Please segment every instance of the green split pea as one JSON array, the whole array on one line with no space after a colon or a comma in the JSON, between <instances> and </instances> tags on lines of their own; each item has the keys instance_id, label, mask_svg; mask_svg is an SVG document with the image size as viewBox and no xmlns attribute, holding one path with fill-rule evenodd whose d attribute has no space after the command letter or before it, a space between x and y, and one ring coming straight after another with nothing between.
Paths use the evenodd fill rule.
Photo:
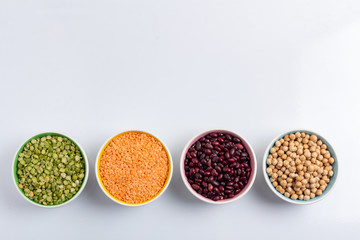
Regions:
<instances>
[{"instance_id":1,"label":"green split pea","mask_svg":"<svg viewBox=\"0 0 360 240\"><path fill-rule=\"evenodd\" d=\"M17 174L20 188L24 191L25 196L38 203L45 205L58 205L70 199L79 191L85 176L85 163L79 148L70 140L64 137L54 136L45 136L32 140L26 144L23 150L19 155L17 163Z\"/></svg>"}]
</instances>

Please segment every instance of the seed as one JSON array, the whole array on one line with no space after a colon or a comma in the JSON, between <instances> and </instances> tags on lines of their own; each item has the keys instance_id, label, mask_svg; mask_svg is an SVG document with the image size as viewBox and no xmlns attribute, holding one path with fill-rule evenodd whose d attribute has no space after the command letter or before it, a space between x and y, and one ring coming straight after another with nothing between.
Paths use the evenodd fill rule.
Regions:
<instances>
[{"instance_id":1,"label":"seed","mask_svg":"<svg viewBox=\"0 0 360 240\"><path fill-rule=\"evenodd\" d=\"M75 184L76 178L81 180L77 182L80 186L83 181L85 170L85 163L82 154L79 149L72 141L65 137L61 137L49 135L39 138L35 138L25 145L25 146L21 153L19 154L17 175L20 183L19 188L24 190L25 195L37 203L45 205L56 205L68 200L74 196L79 189L80 188L75 189L72 195L66 195L63 185L57 184L57 182L61 182L66 176L65 170L73 175L66 179L67 185ZM70 164L69 159L78 159L78 165ZM60 175L58 167L61 163L61 173ZM53 198L55 195L54 191L58 197L57 199ZM61 154L61 158L57 157Z\"/></svg>"},{"instance_id":2,"label":"seed","mask_svg":"<svg viewBox=\"0 0 360 240\"><path fill-rule=\"evenodd\" d=\"M197 184L193 182L201 181L207 183L206 187L202 185L198 187L203 187L206 189L197 191L203 196L214 201L231 198L235 196L245 187L251 175L250 157L240 138L219 132L214 132L217 134L211 133L201 138L191 146L186 154L186 158L184 162L185 175L190 184ZM207 159L198 163L191 161L191 154L193 154L201 159ZM196 166L199 170L204 172L204 174L198 175L192 170Z\"/></svg>"},{"instance_id":3,"label":"seed","mask_svg":"<svg viewBox=\"0 0 360 240\"><path fill-rule=\"evenodd\" d=\"M134 131L130 131L118 135L110 141L108 145L103 150L103 152L99 160L99 166L100 178L107 191L115 198L127 203L137 204L149 201L159 194L168 179L170 166L168 153L160 141L148 133ZM187 173L193 177L192 188L199 191L201 190L200 186L203 176L195 168L191 168ZM189 163L194 157L190 156ZM194 165L202 164L198 162Z\"/></svg>"}]
</instances>

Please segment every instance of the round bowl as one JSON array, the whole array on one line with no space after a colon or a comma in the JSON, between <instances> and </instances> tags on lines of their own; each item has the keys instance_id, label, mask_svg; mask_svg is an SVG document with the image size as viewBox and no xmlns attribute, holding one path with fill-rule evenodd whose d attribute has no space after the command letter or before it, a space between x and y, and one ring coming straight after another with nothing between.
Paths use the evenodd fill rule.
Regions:
<instances>
[{"instance_id":1,"label":"round bowl","mask_svg":"<svg viewBox=\"0 0 360 240\"><path fill-rule=\"evenodd\" d=\"M325 138L319 134L309 130L299 129L295 130L288 131L280 135L273 140L269 145L265 151L264 157L263 159L262 168L265 180L267 184L274 194L283 200L290 203L295 204L303 205L310 204L317 202L325 198L330 192L333 188L335 184L338 174L338 160L335 152L333 148L329 142ZM335 161L332 165L334 174L330 179L327 187L322 195L316 197L306 201L304 200L294 200L285 196L278 192L272 184L268 175L266 171L267 167L267 159L271 148L274 146L275 142L287 135L297 132L303 132L307 134L314 135L325 144L327 145L328 150Z\"/></svg>"},{"instance_id":2,"label":"round bowl","mask_svg":"<svg viewBox=\"0 0 360 240\"><path fill-rule=\"evenodd\" d=\"M253 149L247 140L243 137L238 134L228 130L219 129L215 129L199 133L188 142L183 150L180 161L180 173L183 181L186 187L190 192L194 196L204 202L217 205L229 203L233 202L239 199L245 195L251 188L255 180L257 169L256 156ZM246 185L239 194L236 195L232 198L215 201L207 198L201 195L194 190L189 183L185 174L185 164L186 155L190 147L201 138L213 132L218 133L222 133L229 134L235 136L240 139L242 144L248 152L250 158L250 162L252 170L249 179L248 183Z\"/></svg>"},{"instance_id":3,"label":"round bowl","mask_svg":"<svg viewBox=\"0 0 360 240\"><path fill-rule=\"evenodd\" d=\"M97 156L95 166L95 173L97 181L101 189L106 196L116 203L121 205L133 207L146 205L154 201L160 197L166 190L170 183L172 177L173 171L173 164L171 155L169 150L163 141L162 141L156 136L147 132L139 130L129 130L116 134L105 141L105 142L100 149ZM149 200L141 203L128 203L120 200L111 195L105 187L102 181L100 174L99 165L100 167L100 160L102 156L104 150L109 144L112 140L118 136L124 134L129 133L131 132L135 132L148 134L158 140L162 145L166 151L168 157L169 163L169 170L166 182L162 188L156 196Z\"/></svg>"},{"instance_id":4,"label":"round bowl","mask_svg":"<svg viewBox=\"0 0 360 240\"><path fill-rule=\"evenodd\" d=\"M26 141L22 144L20 146L16 152L14 158L12 166L12 170L13 180L14 183L16 188L22 197L26 199L29 202L34 205L45 208L53 208L63 206L71 202L76 198L78 197L85 187L86 184L88 179L89 167L88 160L84 150L83 149L79 144L79 143L72 138L69 137L63 134L54 132L45 132L36 135L32 137ZM31 140L40 138L45 136L57 136L66 138L73 142L80 150L80 152L84 160L85 164L85 175L81 186L77 193L70 199L66 201L59 204L51 205L44 205L34 201L29 198L25 196L24 191L19 187L19 183L17 173L17 164L19 155L23 150L27 143L29 143Z\"/></svg>"}]
</instances>

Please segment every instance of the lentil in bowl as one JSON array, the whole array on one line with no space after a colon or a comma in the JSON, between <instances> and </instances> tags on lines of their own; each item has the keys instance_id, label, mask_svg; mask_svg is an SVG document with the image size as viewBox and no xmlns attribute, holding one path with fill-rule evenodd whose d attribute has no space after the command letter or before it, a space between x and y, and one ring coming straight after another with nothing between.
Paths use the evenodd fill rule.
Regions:
<instances>
[{"instance_id":1,"label":"lentil in bowl","mask_svg":"<svg viewBox=\"0 0 360 240\"><path fill-rule=\"evenodd\" d=\"M50 208L62 206L70 202L80 195L86 184L88 177L88 163L86 155L84 151L76 141L60 133L46 132L34 136L21 145L15 155L13 165L13 179L16 187L19 192L26 200L35 205L42 207Z\"/></svg>"},{"instance_id":2,"label":"lentil in bowl","mask_svg":"<svg viewBox=\"0 0 360 240\"><path fill-rule=\"evenodd\" d=\"M98 154L96 164L96 175L99 186L105 194L107 196L116 203L127 206L139 206L147 204L153 201L166 191L172 176L172 159L169 151L163 142L153 135L143 131L132 130L120 133L110 138L101 148Z\"/></svg>"}]
</instances>

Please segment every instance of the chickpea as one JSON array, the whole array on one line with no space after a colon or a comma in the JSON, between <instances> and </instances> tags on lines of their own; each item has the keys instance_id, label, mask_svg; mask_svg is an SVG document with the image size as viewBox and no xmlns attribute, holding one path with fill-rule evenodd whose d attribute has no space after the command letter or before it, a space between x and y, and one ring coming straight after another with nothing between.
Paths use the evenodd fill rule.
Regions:
<instances>
[{"instance_id":1,"label":"chickpea","mask_svg":"<svg viewBox=\"0 0 360 240\"><path fill-rule=\"evenodd\" d=\"M285 192L284 195L284 196L289 198L290 197L290 193L289 192Z\"/></svg>"},{"instance_id":2,"label":"chickpea","mask_svg":"<svg viewBox=\"0 0 360 240\"><path fill-rule=\"evenodd\" d=\"M322 190L318 189L315 194L318 196L322 195Z\"/></svg>"},{"instance_id":3,"label":"chickpea","mask_svg":"<svg viewBox=\"0 0 360 240\"><path fill-rule=\"evenodd\" d=\"M301 133L300 132L296 132L295 135L296 138L300 138L301 137Z\"/></svg>"},{"instance_id":4,"label":"chickpea","mask_svg":"<svg viewBox=\"0 0 360 240\"><path fill-rule=\"evenodd\" d=\"M305 195L308 196L310 195L310 190L308 189L307 188L304 192Z\"/></svg>"},{"instance_id":5,"label":"chickpea","mask_svg":"<svg viewBox=\"0 0 360 240\"><path fill-rule=\"evenodd\" d=\"M280 143L283 144L285 142L284 139L280 139Z\"/></svg>"},{"instance_id":6,"label":"chickpea","mask_svg":"<svg viewBox=\"0 0 360 240\"><path fill-rule=\"evenodd\" d=\"M275 146L280 147L281 145L280 141L276 141L275 144Z\"/></svg>"},{"instance_id":7,"label":"chickpea","mask_svg":"<svg viewBox=\"0 0 360 240\"><path fill-rule=\"evenodd\" d=\"M314 142L318 141L317 140L317 136L315 135L311 135L310 140Z\"/></svg>"},{"instance_id":8,"label":"chickpea","mask_svg":"<svg viewBox=\"0 0 360 240\"><path fill-rule=\"evenodd\" d=\"M291 197L291 199L295 200L298 199L298 195L296 194L292 194Z\"/></svg>"},{"instance_id":9,"label":"chickpea","mask_svg":"<svg viewBox=\"0 0 360 240\"><path fill-rule=\"evenodd\" d=\"M329 163L332 164L334 163L334 158L330 157L329 159Z\"/></svg>"},{"instance_id":10,"label":"chickpea","mask_svg":"<svg viewBox=\"0 0 360 240\"><path fill-rule=\"evenodd\" d=\"M310 200L310 196L304 196L304 200L306 201Z\"/></svg>"},{"instance_id":11,"label":"chickpea","mask_svg":"<svg viewBox=\"0 0 360 240\"><path fill-rule=\"evenodd\" d=\"M272 183L275 188L278 186L278 182L275 181L273 182Z\"/></svg>"},{"instance_id":12,"label":"chickpea","mask_svg":"<svg viewBox=\"0 0 360 240\"><path fill-rule=\"evenodd\" d=\"M270 150L271 155L272 154L276 152L275 148L273 146Z\"/></svg>"},{"instance_id":13,"label":"chickpea","mask_svg":"<svg viewBox=\"0 0 360 240\"><path fill-rule=\"evenodd\" d=\"M327 186L323 185L321 185L320 188L320 190L325 191L325 190Z\"/></svg>"},{"instance_id":14,"label":"chickpea","mask_svg":"<svg viewBox=\"0 0 360 240\"><path fill-rule=\"evenodd\" d=\"M303 200L304 199L304 195L299 195L299 200Z\"/></svg>"}]
</instances>

